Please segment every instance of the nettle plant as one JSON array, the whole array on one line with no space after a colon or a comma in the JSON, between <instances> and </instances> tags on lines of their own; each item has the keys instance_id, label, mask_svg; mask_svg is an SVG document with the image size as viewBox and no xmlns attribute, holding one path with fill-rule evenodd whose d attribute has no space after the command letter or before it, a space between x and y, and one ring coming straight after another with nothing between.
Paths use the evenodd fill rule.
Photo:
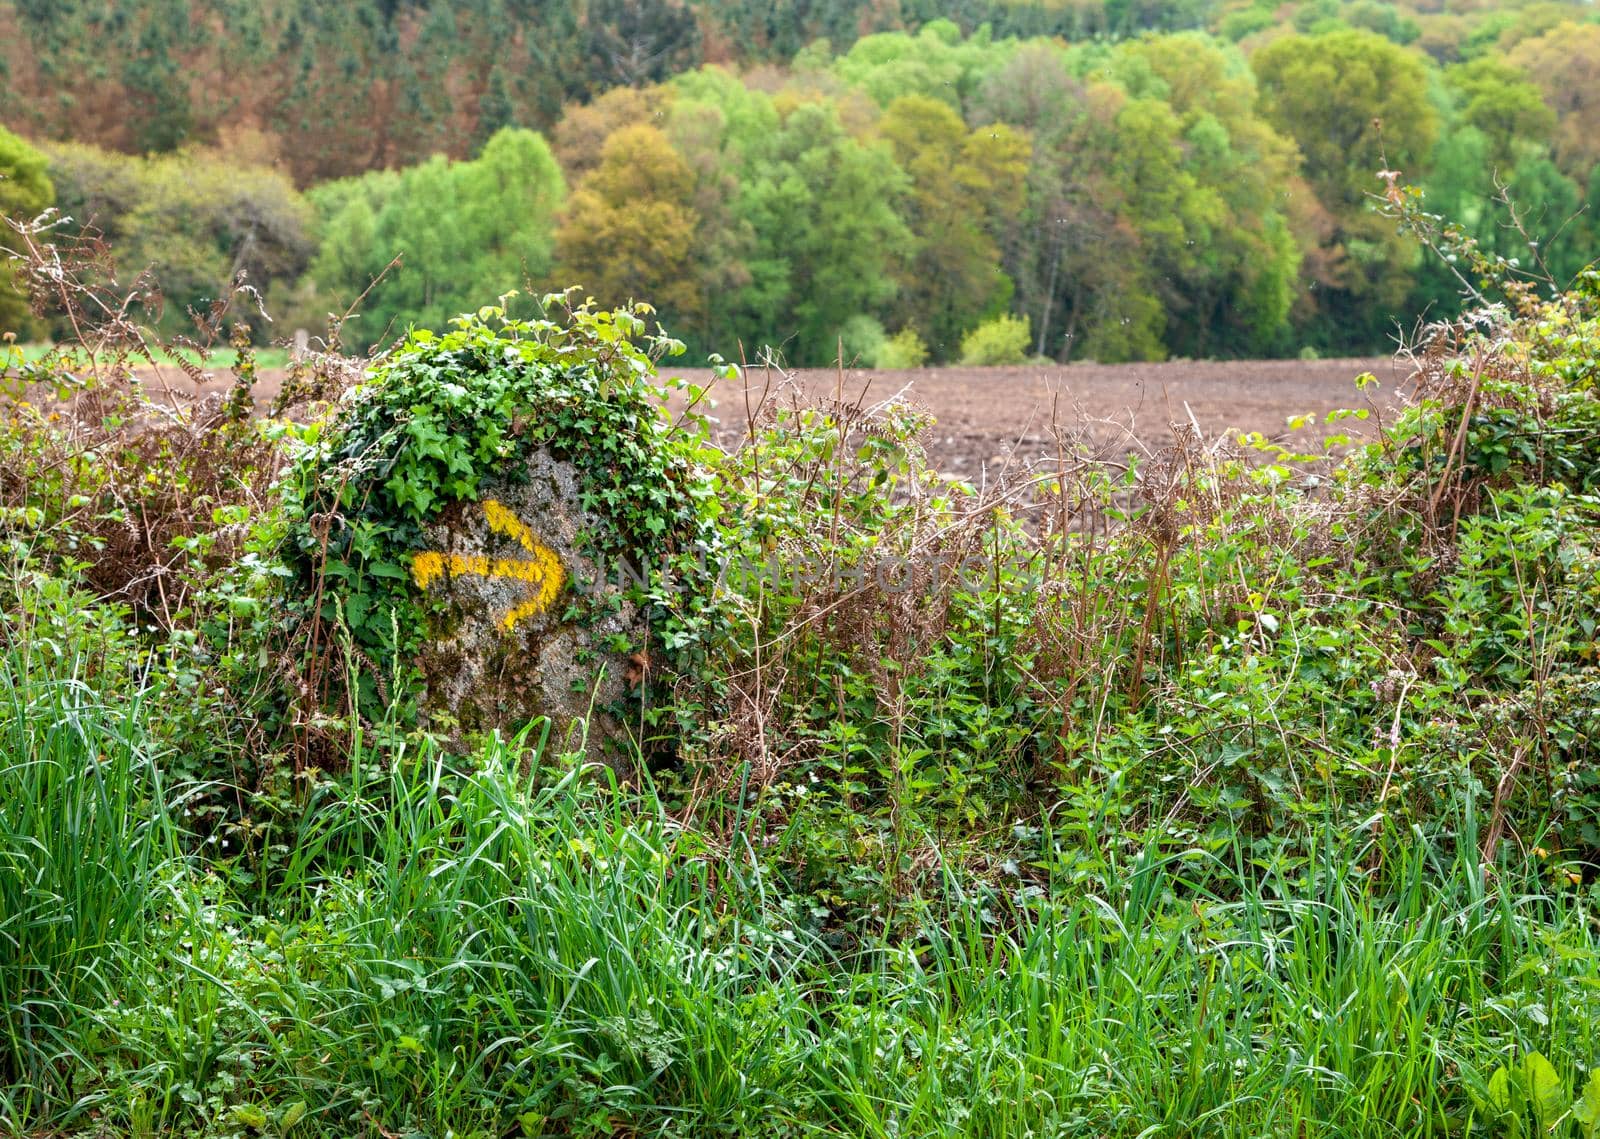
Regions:
<instances>
[{"instance_id":1,"label":"nettle plant","mask_svg":"<svg viewBox=\"0 0 1600 1139\"><path fill-rule=\"evenodd\" d=\"M414 659L439 609L413 581L412 560L425 546L424 528L455 503L476 500L488 479L517 481L529 456L543 448L580 471L580 506L597 514L606 526L581 538L598 565L630 564L644 571L628 577L623 594L645 612L652 644L611 647L648 654L666 676L697 668L716 621L701 566L716 563L718 503L702 468L708 456L704 423L693 414L670 420L655 369L661 358L683 352L681 342L646 332L652 307L640 303L610 311L568 304L567 293L545 295L543 309L562 313L560 319L516 320L494 305L455 319L449 332L414 331L376 366L333 418L304 432L286 484L284 557L294 577L288 620L304 648L335 649L341 639L351 648L345 675L300 677L301 697L324 713L342 700L351 711L389 710L413 719ZM598 600L568 591L566 616L592 620Z\"/></svg>"}]
</instances>

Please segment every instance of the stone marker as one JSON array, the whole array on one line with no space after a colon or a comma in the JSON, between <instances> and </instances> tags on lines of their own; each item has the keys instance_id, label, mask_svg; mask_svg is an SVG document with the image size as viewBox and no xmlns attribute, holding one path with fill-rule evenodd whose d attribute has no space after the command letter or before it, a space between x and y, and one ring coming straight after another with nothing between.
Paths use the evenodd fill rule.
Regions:
<instances>
[{"instance_id":1,"label":"stone marker","mask_svg":"<svg viewBox=\"0 0 1600 1139\"><path fill-rule=\"evenodd\" d=\"M345 707L373 720L393 714L468 746L479 732L514 735L542 716L551 720L551 747L615 761L629 751L607 745L650 695L649 683L698 660L714 619L711 582L698 559L719 544L709 475L698 442L664 416L651 358L624 337L645 335L637 312L575 308L564 323L513 321L495 308L457 319L446 335L419 330L373 365L369 381L350 391L299 454L287 481L288 623L303 630L308 644L336 643L324 623L338 621L355 648L348 664L355 688L335 694ZM648 582L634 569L659 566Z\"/></svg>"},{"instance_id":2,"label":"stone marker","mask_svg":"<svg viewBox=\"0 0 1600 1139\"><path fill-rule=\"evenodd\" d=\"M529 456L519 477L486 482L479 501L454 504L425 529L426 549L413 557L411 571L415 586L444 605L444 614L433 618L418 662L427 688L423 706L434 714L444 713L464 730L518 730L536 715L552 719L552 741L578 746L577 721L590 718L588 752L598 759L618 726L606 710L628 694L634 666L629 654L608 647L618 634L630 645L644 645L647 634L637 609L614 584L601 582L601 569L583 551L583 534L597 532L604 522L579 506L580 475L575 466L540 449ZM581 620L574 603L580 602L589 619Z\"/></svg>"}]
</instances>

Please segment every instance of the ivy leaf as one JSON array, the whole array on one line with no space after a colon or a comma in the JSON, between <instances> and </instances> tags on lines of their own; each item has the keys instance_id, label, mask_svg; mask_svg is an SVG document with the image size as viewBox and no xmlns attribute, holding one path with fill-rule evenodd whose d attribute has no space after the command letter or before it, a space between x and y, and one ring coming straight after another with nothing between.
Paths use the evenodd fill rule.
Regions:
<instances>
[{"instance_id":1,"label":"ivy leaf","mask_svg":"<svg viewBox=\"0 0 1600 1139\"><path fill-rule=\"evenodd\" d=\"M234 1117L238 1122L251 1129L259 1131L265 1128L268 1122L268 1117L265 1111L258 1106L247 1104L241 1104L235 1106L232 1110Z\"/></svg>"}]
</instances>

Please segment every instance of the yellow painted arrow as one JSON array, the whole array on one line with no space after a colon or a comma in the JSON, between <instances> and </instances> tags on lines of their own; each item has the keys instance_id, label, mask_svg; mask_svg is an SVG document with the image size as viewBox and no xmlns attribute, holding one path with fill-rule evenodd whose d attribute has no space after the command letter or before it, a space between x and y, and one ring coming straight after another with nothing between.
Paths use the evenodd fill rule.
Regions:
<instances>
[{"instance_id":1,"label":"yellow painted arrow","mask_svg":"<svg viewBox=\"0 0 1600 1139\"><path fill-rule=\"evenodd\" d=\"M412 561L412 576L418 587L425 590L444 577L473 576L524 581L529 587L529 598L505 614L499 621L501 628L508 633L521 621L544 612L559 597L565 578L558 556L540 541L528 525L498 501L490 499L481 503L491 532L515 539L530 557L523 559L427 551L417 554Z\"/></svg>"}]
</instances>

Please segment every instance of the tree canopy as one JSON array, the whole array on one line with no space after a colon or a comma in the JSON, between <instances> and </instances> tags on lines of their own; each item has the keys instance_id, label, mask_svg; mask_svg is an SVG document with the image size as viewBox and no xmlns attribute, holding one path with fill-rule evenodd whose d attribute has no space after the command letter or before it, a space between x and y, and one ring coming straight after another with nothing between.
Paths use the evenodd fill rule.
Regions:
<instances>
[{"instance_id":1,"label":"tree canopy","mask_svg":"<svg viewBox=\"0 0 1600 1139\"><path fill-rule=\"evenodd\" d=\"M1035 356L1118 360L1384 349L1398 314L1458 306L1462 283L1378 213L1384 171L1415 185L1489 251L1515 260L1547 289L1565 285L1596 249L1600 122L1590 93L1600 72L1600 18L1569 0L1456 10L1398 0L1303 0L1284 6L1203 0L959 0L833 0L765 6L734 0L620 0L573 6L534 0L199 1L223 22L182 25L168 1L0 3L0 66L22 103L14 126L41 140L54 186L33 195L101 228L124 269L157 268L178 318L244 271L291 323L316 325L364 297L346 334L359 346L492 300L502 292L580 285L606 304L647 297L695 355L779 352L792 363L826 362L843 340L868 358L953 360L967 334L1005 314L1024 319Z\"/></svg>"},{"instance_id":2,"label":"tree canopy","mask_svg":"<svg viewBox=\"0 0 1600 1139\"><path fill-rule=\"evenodd\" d=\"M47 172L47 162L44 155L21 138L0 126L0 215L28 221L43 211L53 202L54 190ZM0 332L28 332L32 324L26 296L17 277L17 266L8 253L19 248L18 235L0 221Z\"/></svg>"},{"instance_id":3,"label":"tree canopy","mask_svg":"<svg viewBox=\"0 0 1600 1139\"><path fill-rule=\"evenodd\" d=\"M402 261L363 302L346 338L352 346L376 341L411 324L441 326L450 316L546 280L553 261L553 221L566 196L565 179L547 143L535 132L507 128L490 139L477 159L456 163L439 156L399 172L380 172L319 187L309 195L322 220L322 245L308 273L332 313L356 303L397 256Z\"/></svg>"}]
</instances>

